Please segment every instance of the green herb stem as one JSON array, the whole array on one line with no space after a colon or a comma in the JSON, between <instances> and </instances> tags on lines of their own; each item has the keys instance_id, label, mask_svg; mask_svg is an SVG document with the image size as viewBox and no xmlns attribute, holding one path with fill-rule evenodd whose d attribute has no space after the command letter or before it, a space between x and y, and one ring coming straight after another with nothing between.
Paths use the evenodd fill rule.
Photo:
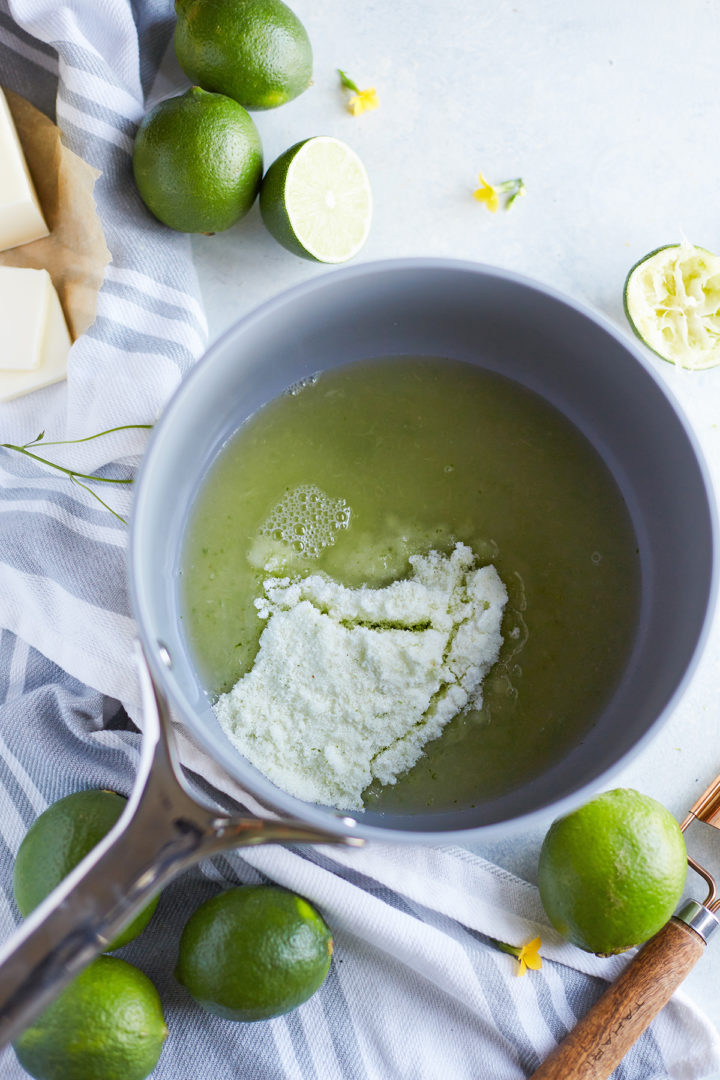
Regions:
<instances>
[{"instance_id":1,"label":"green herb stem","mask_svg":"<svg viewBox=\"0 0 720 1080\"><path fill-rule=\"evenodd\" d=\"M115 427L83 438L68 440L44 441L44 432L29 443L24 444L24 448L36 445L42 440L44 446L66 445L83 443L94 440L119 431L132 430L151 430L154 425L148 424L132 424ZM0 444L6 446L9 444ZM14 450L18 447L12 447Z\"/></svg>"},{"instance_id":2,"label":"green herb stem","mask_svg":"<svg viewBox=\"0 0 720 1080\"><path fill-rule=\"evenodd\" d=\"M44 441L44 430L34 439L23 445L0 443L0 447L16 452L65 474L71 482L82 488L95 498L98 502L123 524L127 524L124 518L114 510L90 487L81 481L87 480L96 483L127 485L133 484L133 478L112 478L88 474L60 465L32 452L30 448L34 448L40 445L45 446L67 445L87 442L119 431L132 430L149 430L153 426L149 424L132 424L115 427L93 435L77 439L52 441Z\"/></svg>"},{"instance_id":3,"label":"green herb stem","mask_svg":"<svg viewBox=\"0 0 720 1080\"><path fill-rule=\"evenodd\" d=\"M337 69L339 75L343 85L348 89L356 93L361 93L356 83L340 69Z\"/></svg>"},{"instance_id":4,"label":"green herb stem","mask_svg":"<svg viewBox=\"0 0 720 1080\"><path fill-rule=\"evenodd\" d=\"M4 448L16 451L26 456L44 464L50 467L63 472L72 478L78 478L87 479L95 482L119 484L132 484L132 478L122 479L118 479L95 476L90 474L85 474L72 469L66 468L47 459L33 453L24 446L20 446L12 444L0 444ZM29 443L28 447L37 443ZM53 445L49 443L47 445Z\"/></svg>"},{"instance_id":5,"label":"green herb stem","mask_svg":"<svg viewBox=\"0 0 720 1080\"><path fill-rule=\"evenodd\" d=\"M499 940L489 937L488 940L498 950L518 958L520 951L520 947L513 946Z\"/></svg>"}]
</instances>

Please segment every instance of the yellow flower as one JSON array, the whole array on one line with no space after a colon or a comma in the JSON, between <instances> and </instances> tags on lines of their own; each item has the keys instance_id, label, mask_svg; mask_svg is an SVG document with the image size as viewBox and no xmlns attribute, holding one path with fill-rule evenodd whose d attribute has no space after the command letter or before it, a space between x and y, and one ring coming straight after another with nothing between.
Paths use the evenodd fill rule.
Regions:
<instances>
[{"instance_id":1,"label":"yellow flower","mask_svg":"<svg viewBox=\"0 0 720 1080\"><path fill-rule=\"evenodd\" d=\"M520 947L517 958L519 963L517 975L524 975L527 969L536 970L540 970L542 966L542 960L539 954L539 949L541 945L541 940L539 936Z\"/></svg>"},{"instance_id":2,"label":"yellow flower","mask_svg":"<svg viewBox=\"0 0 720 1080\"><path fill-rule=\"evenodd\" d=\"M347 104L349 111L355 116L367 111L377 109L379 104L375 88L368 88L350 97Z\"/></svg>"},{"instance_id":3,"label":"yellow flower","mask_svg":"<svg viewBox=\"0 0 720 1080\"><path fill-rule=\"evenodd\" d=\"M379 103L376 90L375 88L369 88L364 90L360 90L356 83L351 79L341 70L337 69L343 86L347 89L353 92L347 103L348 110L355 116L359 115L364 112L373 110L378 108Z\"/></svg>"},{"instance_id":4,"label":"yellow flower","mask_svg":"<svg viewBox=\"0 0 720 1080\"><path fill-rule=\"evenodd\" d=\"M477 174L480 186L473 194L476 200L480 202L484 202L492 213L496 212L499 206L499 197L496 188L489 184L481 172Z\"/></svg>"},{"instance_id":5,"label":"yellow flower","mask_svg":"<svg viewBox=\"0 0 720 1080\"><path fill-rule=\"evenodd\" d=\"M478 177L480 186L472 194L477 201L484 202L493 214L499 209L499 195L508 195L504 208L508 210L515 200L526 193L525 184L521 178L505 181L494 186L490 184L480 171Z\"/></svg>"},{"instance_id":6,"label":"yellow flower","mask_svg":"<svg viewBox=\"0 0 720 1080\"><path fill-rule=\"evenodd\" d=\"M541 946L541 940L539 936L521 946L514 946L492 938L488 939L491 945L503 952L514 956L518 961L517 975L524 975L528 969L535 970L540 970L542 966L542 960L539 954L539 950Z\"/></svg>"}]
</instances>

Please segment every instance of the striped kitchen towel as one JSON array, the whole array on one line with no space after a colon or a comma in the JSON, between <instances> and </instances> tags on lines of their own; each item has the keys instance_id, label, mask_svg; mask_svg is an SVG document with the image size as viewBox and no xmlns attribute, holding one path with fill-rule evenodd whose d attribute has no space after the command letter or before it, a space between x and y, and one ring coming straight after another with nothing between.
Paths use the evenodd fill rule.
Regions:
<instances>
[{"instance_id":1,"label":"striped kitchen towel","mask_svg":"<svg viewBox=\"0 0 720 1080\"><path fill-rule=\"evenodd\" d=\"M601 960L561 944L545 924L536 888L463 849L371 846L363 850L257 848L216 857L183 875L165 889L154 917L142 935L117 953L146 972L160 991L169 1035L152 1080L397 1080L519 1080L529 1074L592 1003L624 960ZM128 794L137 762L140 738L117 703L76 680L11 633L2 634L1 688L6 702L0 713L0 939L9 936L17 920L11 885L12 859L27 828L48 803L79 788L108 788ZM333 930L335 947L330 974L318 993L300 1008L275 1020L252 1024L233 1023L204 1013L172 977L183 923L199 904L229 885L277 882L316 903ZM679 993L616 1070L616 1080L711 1080L720 1068L720 1044L709 1022ZM545 957L542 969L517 978L517 961L488 947L487 934L520 943L540 933ZM0 1054L1 1080L21 1080L25 1075L10 1049ZM196 778L203 795L230 810L237 806Z\"/></svg>"},{"instance_id":2,"label":"striped kitchen towel","mask_svg":"<svg viewBox=\"0 0 720 1080\"><path fill-rule=\"evenodd\" d=\"M9 5L0 3L0 85L21 94L57 122L67 146L100 172L94 193L111 258L98 299L97 319L71 349L68 381L0 406L0 442L25 443L44 429L47 440L74 439L124 425L152 423L182 377L206 346L207 329L191 259L189 238L162 227L144 209L133 182L131 156L134 133L175 23L170 2L133 4L125 0L105 0L97 4L26 0ZM0 626L10 628L66 670L121 699L128 694L127 667L116 661L134 637L125 592L125 527L88 493L62 476L10 452L0 450L2 566ZM129 429L79 446L48 448L48 457L79 470L126 480L145 444L147 432ZM126 517L131 498L127 487L107 484L95 488L121 516Z\"/></svg>"},{"instance_id":3,"label":"striped kitchen towel","mask_svg":"<svg viewBox=\"0 0 720 1080\"><path fill-rule=\"evenodd\" d=\"M259 848L214 858L168 886L149 928L120 954L146 971L161 993L170 1034L153 1077L158 1079L247 1080L514 1080L529 1075L626 961L596 959L561 943L545 924L536 889L503 870L462 849L371 846L365 850ZM135 126L145 109L173 26L172 0L0 0L0 81L55 118L69 147L102 172L95 194L112 259L101 291L96 322L72 349L68 382L0 407L1 442L21 443L45 428L48 439L76 438L119 425L151 422L204 346L206 331L187 239L162 228L144 211L132 183L130 153ZM26 829L49 803L80 788L101 787L130 792L141 738L128 713L136 705L131 643L134 634L125 589L125 527L86 492L28 459L0 450L0 898L0 938L8 938L19 921L12 890L12 861ZM334 930L336 949L329 977L319 992L299 1010L265 1024L235 1024L204 1013L172 977L183 922L200 902L230 883L269 881L297 890L318 905ZM720 1042L710 1023L679 994L617 1070L621 1080L702 1080L720 1070ZM136 431L72 447L72 466L118 479L129 478L145 443ZM544 968L517 979L515 960L489 947L488 936L521 943L539 934L543 938ZM236 810L232 789L188 748L185 757L205 798ZM20 1080L25 1075L11 1049L0 1054L1 1080ZM106 497L126 517L131 495L121 486Z\"/></svg>"}]
</instances>

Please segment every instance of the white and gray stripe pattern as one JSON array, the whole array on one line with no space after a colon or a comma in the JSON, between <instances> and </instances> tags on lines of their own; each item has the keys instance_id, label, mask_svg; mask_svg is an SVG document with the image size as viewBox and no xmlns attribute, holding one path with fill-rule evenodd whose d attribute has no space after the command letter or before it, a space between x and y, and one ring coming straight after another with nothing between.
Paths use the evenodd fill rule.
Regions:
<instances>
[{"instance_id":1,"label":"white and gray stripe pattern","mask_svg":"<svg viewBox=\"0 0 720 1080\"><path fill-rule=\"evenodd\" d=\"M168 886L148 930L120 954L146 971L161 992L170 1034L154 1076L159 1080L235 1080L516 1080L528 1074L592 1001L623 961L600 961L563 945L544 925L536 889L463 850L373 847L357 853L262 848L216 858ZM156 224L141 204L131 179L131 142L170 37L174 16L171 0L0 0L0 81L57 120L68 146L102 173L94 193L112 257L99 298L97 320L72 350L69 383L0 408L0 441L22 442L47 425L49 439L75 438L118 425L151 422L206 343L206 328L187 241ZM103 787L129 793L141 738L121 704L136 700L130 659L133 630L125 587L125 528L84 491L28 460L0 450L0 937L7 938L19 921L12 890L12 864L23 834L46 805L80 788ZM299 1010L271 1022L249 1025L230 1023L203 1013L172 976L183 923L199 903L229 884L272 881L298 891L318 905L333 928L337 946L329 977L320 991ZM707 1077L720 1065L720 1047L709 1023L679 996L636 1046L616 1075L623 1080ZM128 477L145 442L133 432L77 447L77 468ZM519 942L539 932L546 944L544 970L518 980L514 960L488 947L487 935ZM10 1049L0 1056L1 1080L21 1080L24 1074ZM229 808L232 799L196 776L203 797ZM119 487L108 496L121 514L129 510L130 493Z\"/></svg>"},{"instance_id":2,"label":"white and gray stripe pattern","mask_svg":"<svg viewBox=\"0 0 720 1080\"><path fill-rule=\"evenodd\" d=\"M329 848L304 852L266 849L222 856L191 871L167 888L148 930L119 954L147 972L162 994L170 1036L154 1076L161 1080L190 1076L223 1080L240 1076L258 1080L379 1080L386 1077L514 1080L531 1074L553 1040L561 1037L601 991L603 980L547 959L542 971L518 980L511 959L491 949L478 929L438 910L459 886L474 899L466 883L472 881L478 896L488 895L494 868L467 854L443 848L430 856L442 872L429 877L422 867L418 875L427 892L428 903L419 903L411 872L413 852L399 852L395 866L377 849L362 867L346 866ZM11 862L26 830L45 805L80 787L107 787L127 794L131 786L140 736L117 705L74 680L6 630L1 637L3 706L0 715L0 936L7 937L18 920L11 889ZM297 1012L259 1025L234 1024L204 1014L172 977L183 923L198 904L229 885L270 881L294 888L318 903L334 929L336 945L331 973L319 993ZM630 1053L616 1075L621 1080L709 1076L708 1032L698 1015L679 1000ZM24 1075L10 1050L0 1057L2 1080L19 1080ZM525 898L520 915L538 914L535 891L515 881ZM390 887L382 879L395 874L409 882L406 893ZM197 780L198 792L226 806L230 803ZM510 875L498 876L502 890Z\"/></svg>"}]
</instances>

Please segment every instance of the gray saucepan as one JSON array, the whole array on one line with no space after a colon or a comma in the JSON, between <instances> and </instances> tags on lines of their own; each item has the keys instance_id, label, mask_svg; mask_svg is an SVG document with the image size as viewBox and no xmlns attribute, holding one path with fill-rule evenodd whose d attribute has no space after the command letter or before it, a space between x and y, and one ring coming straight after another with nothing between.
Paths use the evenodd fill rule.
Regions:
<instances>
[{"instance_id":1,"label":"gray saucepan","mask_svg":"<svg viewBox=\"0 0 720 1080\"><path fill-rule=\"evenodd\" d=\"M638 539L643 580L640 623L625 676L589 734L564 761L521 789L466 810L395 815L364 812L353 829L356 835L418 841L469 839L473 829L495 831L601 783L609 770L646 742L675 701L701 644L714 588L714 540L712 499L694 438L645 360L619 331L574 303L541 286L495 269L453 262L412 260L364 265L324 275L269 302L226 333L182 386L158 427L143 466L135 505L131 546L131 580L134 610L153 675L197 742L238 781L273 809L332 831L348 831L344 815L299 801L278 790L235 751L220 729L194 667L179 621L177 585L181 543L190 505L218 451L243 420L290 385L315 372L358 359L399 354L441 356L465 360L503 374L539 393L573 421L602 455L625 497Z\"/></svg>"},{"instance_id":2,"label":"gray saucepan","mask_svg":"<svg viewBox=\"0 0 720 1080\"><path fill-rule=\"evenodd\" d=\"M608 321L545 286L495 268L455 261L414 259L365 264L323 274L275 298L235 324L210 350L180 387L154 431L138 480L130 542L130 592L151 684L145 671L145 763L124 816L106 840L30 918L0 957L0 1039L12 1037L163 883L197 858L223 847L259 842L472 841L520 828L571 806L602 784L652 737L681 694L706 638L717 585L715 508L708 479L693 433L638 347ZM637 535L642 579L640 617L625 672L588 733L560 762L511 793L477 803L473 809L384 814L369 810L352 818L330 808L306 804L276 788L230 745L218 724L183 633L178 583L183 537L193 501L219 451L244 420L291 385L319 371L357 360L396 355L435 356L467 361L506 376L542 396L573 422L602 456L625 498ZM163 737L170 709L195 744L271 813L267 821L226 818L193 802L172 762L172 737Z\"/></svg>"}]
</instances>

